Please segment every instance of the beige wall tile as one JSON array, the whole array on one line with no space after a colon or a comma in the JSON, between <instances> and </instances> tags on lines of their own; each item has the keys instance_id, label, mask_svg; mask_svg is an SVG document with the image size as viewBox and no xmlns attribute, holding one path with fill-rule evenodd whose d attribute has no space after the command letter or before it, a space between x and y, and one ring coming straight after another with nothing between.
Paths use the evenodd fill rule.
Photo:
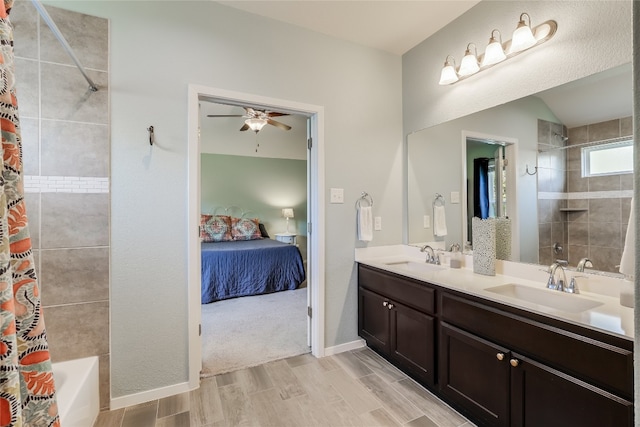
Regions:
<instances>
[{"instance_id":1,"label":"beige wall tile","mask_svg":"<svg viewBox=\"0 0 640 427\"><path fill-rule=\"evenodd\" d=\"M42 248L48 249L53 248L65 248L103 246L109 245L109 223L108 219L109 209L109 194L95 194L43 193L41 197L42 209L42 223L41 236Z\"/></svg>"},{"instance_id":2,"label":"beige wall tile","mask_svg":"<svg viewBox=\"0 0 640 427\"><path fill-rule=\"evenodd\" d=\"M42 99L41 104L42 118L87 122L91 123L108 124L108 98L107 73L88 70L87 73L99 88L97 92L90 91L87 82L75 66L70 66L45 63L41 63L41 69Z\"/></svg>"},{"instance_id":3,"label":"beige wall tile","mask_svg":"<svg viewBox=\"0 0 640 427\"><path fill-rule=\"evenodd\" d=\"M41 254L41 271L42 301L44 306L85 302L104 301L109 300L109 248L82 248L80 249L65 249L43 250Z\"/></svg>"},{"instance_id":4,"label":"beige wall tile","mask_svg":"<svg viewBox=\"0 0 640 427\"><path fill-rule=\"evenodd\" d=\"M65 305L48 307L44 307L44 315L47 328L48 339L52 360L54 362L70 360L85 357L107 354L109 350L109 315L108 302L97 302Z\"/></svg>"},{"instance_id":5,"label":"beige wall tile","mask_svg":"<svg viewBox=\"0 0 640 427\"><path fill-rule=\"evenodd\" d=\"M40 153L39 128L38 120L30 118L25 118L20 120L21 130L21 135L23 159L23 175L39 175L40 167L39 163Z\"/></svg>"},{"instance_id":6,"label":"beige wall tile","mask_svg":"<svg viewBox=\"0 0 640 427\"><path fill-rule=\"evenodd\" d=\"M47 120L42 120L42 176L72 176L109 177L109 149L108 128L104 125L98 125ZM64 150L59 149L64 146Z\"/></svg>"},{"instance_id":7,"label":"beige wall tile","mask_svg":"<svg viewBox=\"0 0 640 427\"><path fill-rule=\"evenodd\" d=\"M609 139L614 138L620 136L620 123L618 119L588 125L589 141L597 141Z\"/></svg>"},{"instance_id":8,"label":"beige wall tile","mask_svg":"<svg viewBox=\"0 0 640 427\"><path fill-rule=\"evenodd\" d=\"M46 7L48 12L73 50L81 64L85 67L104 71L108 70L108 19L83 14L53 7ZM41 59L45 61L73 65L74 63L45 22L41 21L40 26Z\"/></svg>"},{"instance_id":9,"label":"beige wall tile","mask_svg":"<svg viewBox=\"0 0 640 427\"><path fill-rule=\"evenodd\" d=\"M38 71L38 61L16 58L15 64L16 74L20 76L16 81L16 87L19 109L21 118L38 118L39 114L40 90L40 85Z\"/></svg>"},{"instance_id":10,"label":"beige wall tile","mask_svg":"<svg viewBox=\"0 0 640 427\"><path fill-rule=\"evenodd\" d=\"M38 57L37 33L38 13L33 5L28 1L15 1L10 12L10 19L14 29L14 34L19 34L19 42L14 43L14 55L17 57L37 59Z\"/></svg>"}]
</instances>

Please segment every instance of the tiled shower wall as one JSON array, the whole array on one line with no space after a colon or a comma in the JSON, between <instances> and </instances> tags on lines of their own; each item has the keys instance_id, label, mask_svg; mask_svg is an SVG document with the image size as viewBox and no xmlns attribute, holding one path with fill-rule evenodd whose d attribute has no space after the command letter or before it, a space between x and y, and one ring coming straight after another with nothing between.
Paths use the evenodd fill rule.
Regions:
<instances>
[{"instance_id":1,"label":"tiled shower wall","mask_svg":"<svg viewBox=\"0 0 640 427\"><path fill-rule=\"evenodd\" d=\"M566 151L558 148L564 146L564 142L560 136L567 135L563 125L538 119L538 163L537 168L538 198L539 261L540 264L549 265L556 259L566 259L567 234L566 225L561 209L566 207Z\"/></svg>"},{"instance_id":2,"label":"tiled shower wall","mask_svg":"<svg viewBox=\"0 0 640 427\"><path fill-rule=\"evenodd\" d=\"M16 1L10 16L14 29L18 99L22 130L26 200L52 360L56 362L97 355L100 362L101 407L109 405L109 145L108 75L108 20L50 7L46 8L100 90L91 93L88 84L69 56L29 1Z\"/></svg>"},{"instance_id":3,"label":"tiled shower wall","mask_svg":"<svg viewBox=\"0 0 640 427\"><path fill-rule=\"evenodd\" d=\"M574 268L582 258L590 258L596 270L611 272L618 272L630 211L633 186L633 174L628 174L583 178L581 170L581 147L588 143L633 135L632 117L617 119L568 129L566 134L569 138L564 149L553 149L554 141L549 142L549 129L557 128L562 129L561 125L539 120L538 187L539 247L539 263L548 265L556 259L566 259ZM555 242L562 243L563 251L554 254L552 246ZM553 172L544 172L548 166Z\"/></svg>"},{"instance_id":4,"label":"tiled shower wall","mask_svg":"<svg viewBox=\"0 0 640 427\"><path fill-rule=\"evenodd\" d=\"M569 263L574 266L581 258L586 257L592 260L595 269L610 272L618 272L631 206L631 199L633 187L633 173L627 174L585 178L581 178L581 147L567 149L568 208L584 209L583 211L567 212L569 243ZM618 119L569 129L569 146L633 135L632 117Z\"/></svg>"}]
</instances>

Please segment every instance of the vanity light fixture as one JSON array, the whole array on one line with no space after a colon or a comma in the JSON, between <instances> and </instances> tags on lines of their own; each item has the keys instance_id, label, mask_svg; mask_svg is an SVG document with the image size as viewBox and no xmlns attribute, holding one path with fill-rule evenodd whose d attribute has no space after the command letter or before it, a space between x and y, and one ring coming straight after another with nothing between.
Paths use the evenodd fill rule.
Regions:
<instances>
[{"instance_id":1,"label":"vanity light fixture","mask_svg":"<svg viewBox=\"0 0 640 427\"><path fill-rule=\"evenodd\" d=\"M477 56L477 51L476 47L474 43L469 43L465 51L465 54L461 62L458 72L459 75L465 77L477 73L480 69ZM474 51L476 53L471 53L470 46L473 45Z\"/></svg>"},{"instance_id":2,"label":"vanity light fixture","mask_svg":"<svg viewBox=\"0 0 640 427\"><path fill-rule=\"evenodd\" d=\"M267 124L267 120L258 118L250 118L245 120L245 124L253 131L257 133Z\"/></svg>"},{"instance_id":3,"label":"vanity light fixture","mask_svg":"<svg viewBox=\"0 0 640 427\"><path fill-rule=\"evenodd\" d=\"M450 85L502 62L545 42L554 36L557 30L557 22L553 20L548 20L537 26L532 28L530 16L526 13L522 13L512 39L502 43L501 32L495 28L492 32L487 47L484 53L478 56L475 44L469 42L459 68L455 69L455 59L450 55L446 56L439 83L441 85ZM475 54L470 51L473 44ZM525 21L525 16L528 22Z\"/></svg>"}]
</instances>

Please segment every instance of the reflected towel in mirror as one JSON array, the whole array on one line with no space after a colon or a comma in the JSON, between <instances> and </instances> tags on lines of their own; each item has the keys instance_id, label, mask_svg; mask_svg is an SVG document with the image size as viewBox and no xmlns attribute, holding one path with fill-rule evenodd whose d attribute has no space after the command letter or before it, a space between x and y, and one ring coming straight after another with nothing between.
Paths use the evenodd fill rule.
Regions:
<instances>
[{"instance_id":1,"label":"reflected towel in mirror","mask_svg":"<svg viewBox=\"0 0 640 427\"><path fill-rule=\"evenodd\" d=\"M446 217L445 206L434 206L434 235L438 237L442 237L447 235Z\"/></svg>"},{"instance_id":2,"label":"reflected towel in mirror","mask_svg":"<svg viewBox=\"0 0 640 427\"><path fill-rule=\"evenodd\" d=\"M373 229L372 210L371 206L358 206L357 223L357 228L358 240L366 242L371 241L373 237Z\"/></svg>"}]
</instances>

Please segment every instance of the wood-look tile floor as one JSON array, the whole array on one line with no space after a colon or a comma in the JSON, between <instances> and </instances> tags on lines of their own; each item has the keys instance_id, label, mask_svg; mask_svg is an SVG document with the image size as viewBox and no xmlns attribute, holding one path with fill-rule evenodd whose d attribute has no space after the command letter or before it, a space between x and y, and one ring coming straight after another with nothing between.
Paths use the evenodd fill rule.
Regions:
<instances>
[{"instance_id":1,"label":"wood-look tile floor","mask_svg":"<svg viewBox=\"0 0 640 427\"><path fill-rule=\"evenodd\" d=\"M368 348L364 348L319 359L307 354L203 379L200 388L194 391L114 411L102 412L93 427L210 427L233 426L293 427L390 426L425 427L472 427L471 423Z\"/></svg>"}]
</instances>

